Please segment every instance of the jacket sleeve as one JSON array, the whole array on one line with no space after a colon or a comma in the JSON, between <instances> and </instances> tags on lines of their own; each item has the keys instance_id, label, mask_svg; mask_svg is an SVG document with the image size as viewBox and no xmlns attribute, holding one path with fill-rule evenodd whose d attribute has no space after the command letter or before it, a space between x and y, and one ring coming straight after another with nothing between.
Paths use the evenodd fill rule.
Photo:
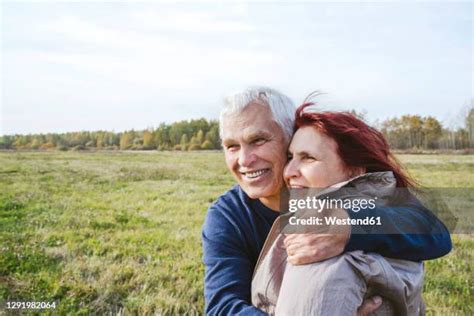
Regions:
<instances>
[{"instance_id":1,"label":"jacket sleeve","mask_svg":"<svg viewBox=\"0 0 474 316\"><path fill-rule=\"evenodd\" d=\"M251 278L252 280L253 267L249 257L245 252L245 247L239 242L238 233L235 227L222 214L211 207L208 211L202 232L203 256L203 261L205 265L205 278L204 282L205 306L206 315L267 315L251 305L250 300Z\"/></svg>"},{"instance_id":2,"label":"jacket sleeve","mask_svg":"<svg viewBox=\"0 0 474 316\"><path fill-rule=\"evenodd\" d=\"M357 213L349 210L348 213L350 218L380 217L383 226L380 228L375 227L370 231L362 231L357 229L352 229L350 239L344 251L361 250L368 252L375 252L387 257L415 261L427 260L437 258L446 255L452 249L452 245L450 235L444 224L418 201L414 198L403 205L378 207L372 210L366 210Z\"/></svg>"}]
</instances>

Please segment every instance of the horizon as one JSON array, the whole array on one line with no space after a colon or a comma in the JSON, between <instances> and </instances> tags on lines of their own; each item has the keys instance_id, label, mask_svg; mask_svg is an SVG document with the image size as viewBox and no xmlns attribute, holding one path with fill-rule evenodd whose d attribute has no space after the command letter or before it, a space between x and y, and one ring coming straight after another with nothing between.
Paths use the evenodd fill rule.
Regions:
<instances>
[{"instance_id":1,"label":"horizon","mask_svg":"<svg viewBox=\"0 0 474 316\"><path fill-rule=\"evenodd\" d=\"M92 133L96 133L101 132L119 134L134 131L134 132L153 131L157 130L161 124L171 125L175 123L185 122L189 122L193 120L199 120L204 119L209 122L216 121L219 123L219 119L215 118L211 119L203 117L193 118L180 120L168 123L166 122L161 122L155 125L141 128L134 128L122 130L108 130L104 129L90 130L72 130L64 131L42 132L25 133L7 134L1 134L0 132L0 137L7 136L29 136L47 134L56 134L79 133L85 132ZM442 126L444 128L450 130L454 130L458 128L465 128L460 124L453 127L447 126L441 121L440 121L435 117ZM375 124L383 123L386 120L382 121L368 122L364 119L368 125L377 128L380 126L375 126ZM400 118L407 115L419 115L417 114L402 114L396 117L390 117L385 120L395 118ZM430 116L429 115L425 116L421 115L422 119ZM349 108L347 111L351 111ZM364 112L359 114L365 114Z\"/></svg>"},{"instance_id":2,"label":"horizon","mask_svg":"<svg viewBox=\"0 0 474 316\"><path fill-rule=\"evenodd\" d=\"M432 3L377 2L373 3L270 2L196 3L68 3L64 2L46 3L5 1L0 4L2 20L1 54L2 64L2 83L0 135L63 133L83 131L111 131L118 133L129 130L143 130L183 120L204 118L208 120L217 119L221 100L228 93L256 83L281 90L299 104L311 91L319 90L328 93L319 99L322 109L367 111L367 118L370 123L404 115L434 116L446 127L460 126L463 113L473 104L472 57L472 2Z\"/></svg>"}]
</instances>

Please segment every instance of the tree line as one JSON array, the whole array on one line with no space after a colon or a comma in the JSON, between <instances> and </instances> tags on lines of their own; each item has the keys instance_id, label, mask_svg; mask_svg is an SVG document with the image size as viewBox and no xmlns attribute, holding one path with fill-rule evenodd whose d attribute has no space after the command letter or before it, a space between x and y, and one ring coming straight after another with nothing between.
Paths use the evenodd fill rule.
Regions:
<instances>
[{"instance_id":1,"label":"tree line","mask_svg":"<svg viewBox=\"0 0 474 316\"><path fill-rule=\"evenodd\" d=\"M215 120L207 120L205 118L186 121L181 121L170 124L161 123L157 128L151 128L139 131L133 130L118 133L107 131L95 131L91 132L87 131L62 133L56 133L21 135L6 135L0 137L0 149L22 149L45 150L53 149L62 150L84 150L88 149L123 150L205 150L220 149L221 145L218 122Z\"/></svg>"},{"instance_id":2,"label":"tree line","mask_svg":"<svg viewBox=\"0 0 474 316\"><path fill-rule=\"evenodd\" d=\"M139 131L132 130L118 133L107 131L56 133L21 135L6 135L0 137L0 149L19 150L23 149L34 150L84 150L88 149L109 150L177 150L181 151L194 150L206 150L221 149L221 144L218 121L201 118L187 121L181 121L170 124L161 123L157 128L151 128ZM425 149L429 150L444 149L459 149L474 148L474 107L468 111L463 127L452 129L444 127L436 118L429 116L423 117L419 115L404 115L400 117L388 119L374 126L384 134L392 148L404 150L411 149ZM364 119L365 115L352 111L352 113Z\"/></svg>"},{"instance_id":3,"label":"tree line","mask_svg":"<svg viewBox=\"0 0 474 316\"><path fill-rule=\"evenodd\" d=\"M465 149L474 147L474 110L471 110L469 115L466 119L465 126L455 129L444 128L440 122L433 117L422 117L418 115L405 115L399 118L394 118L386 120L380 125L379 129L385 136L391 147L395 149L426 149L430 150L439 149Z\"/></svg>"}]
</instances>

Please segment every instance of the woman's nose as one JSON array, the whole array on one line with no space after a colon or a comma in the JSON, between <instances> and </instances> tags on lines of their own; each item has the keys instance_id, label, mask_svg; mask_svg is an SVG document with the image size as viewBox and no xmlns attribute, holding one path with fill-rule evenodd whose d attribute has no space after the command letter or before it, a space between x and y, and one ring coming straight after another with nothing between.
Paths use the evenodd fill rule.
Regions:
<instances>
[{"instance_id":1,"label":"woman's nose","mask_svg":"<svg viewBox=\"0 0 474 316\"><path fill-rule=\"evenodd\" d=\"M295 160L291 159L293 160L289 160L284 169L284 176L285 180L287 180L291 178L294 178L299 176L299 171L298 164Z\"/></svg>"}]
</instances>

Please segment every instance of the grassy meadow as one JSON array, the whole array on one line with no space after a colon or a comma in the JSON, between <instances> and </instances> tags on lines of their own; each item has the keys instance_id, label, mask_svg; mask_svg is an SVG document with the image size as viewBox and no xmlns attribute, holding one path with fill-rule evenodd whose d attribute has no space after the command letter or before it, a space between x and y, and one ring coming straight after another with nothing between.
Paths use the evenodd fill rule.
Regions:
<instances>
[{"instance_id":1,"label":"grassy meadow","mask_svg":"<svg viewBox=\"0 0 474 316\"><path fill-rule=\"evenodd\" d=\"M200 231L208 205L235 183L224 165L222 153L214 152L0 152L0 298L4 300L51 301L59 302L54 313L65 314L190 314L203 314L203 266L201 262ZM426 275L424 293L428 314L451 315L472 315L473 279L472 269L474 237L466 235L455 235L454 250L442 259L426 262ZM400 159L424 185L438 187L474 187L474 156L434 155L427 156L401 155Z\"/></svg>"}]
</instances>

